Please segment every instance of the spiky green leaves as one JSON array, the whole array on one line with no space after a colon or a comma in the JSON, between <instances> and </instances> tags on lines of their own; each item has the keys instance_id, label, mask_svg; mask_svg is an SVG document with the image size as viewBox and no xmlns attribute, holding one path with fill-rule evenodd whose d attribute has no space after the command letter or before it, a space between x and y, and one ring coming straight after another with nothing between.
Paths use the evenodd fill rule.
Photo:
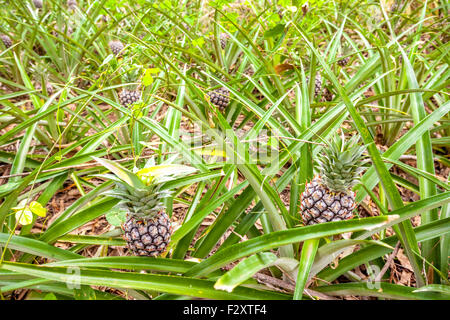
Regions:
<instances>
[{"instance_id":1,"label":"spiky green leaves","mask_svg":"<svg viewBox=\"0 0 450 320\"><path fill-rule=\"evenodd\" d=\"M155 165L152 163L145 168L138 171L137 168L134 173L115 162L110 160L92 157L98 162L115 174L113 175L102 175L115 182L116 186L113 190L108 191L107 195L120 199L119 207L126 210L128 216L141 220L149 220L153 218L164 209L163 200L171 195L171 191L164 187L166 183L181 175L186 175L195 172L196 169L188 166L173 164L169 164Z\"/></svg>"},{"instance_id":2,"label":"spiky green leaves","mask_svg":"<svg viewBox=\"0 0 450 320\"><path fill-rule=\"evenodd\" d=\"M131 188L136 189L145 189L145 185L143 181L135 174L130 171L117 163L110 160L94 157L92 158L115 174L118 178Z\"/></svg>"},{"instance_id":3,"label":"spiky green leaves","mask_svg":"<svg viewBox=\"0 0 450 320\"><path fill-rule=\"evenodd\" d=\"M365 147L358 144L360 137L356 135L346 141L344 137L340 137L337 135L333 137L329 147L324 148L323 153L318 156L317 163L320 167L321 177L323 182L331 191L340 192L347 192L352 189L352 187L359 183L360 175L365 169L364 165L369 161L363 154Z\"/></svg>"}]
</instances>

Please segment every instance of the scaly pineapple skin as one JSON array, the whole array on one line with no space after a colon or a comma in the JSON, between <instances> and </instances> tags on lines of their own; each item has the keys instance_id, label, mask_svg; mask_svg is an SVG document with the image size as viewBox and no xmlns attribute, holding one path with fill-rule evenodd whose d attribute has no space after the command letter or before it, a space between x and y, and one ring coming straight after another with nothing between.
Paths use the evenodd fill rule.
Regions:
<instances>
[{"instance_id":1,"label":"scaly pineapple skin","mask_svg":"<svg viewBox=\"0 0 450 320\"><path fill-rule=\"evenodd\" d=\"M220 111L222 111L228 106L230 101L229 96L230 93L228 89L227 89L223 87L218 89L217 89L208 93L208 95L210 98L211 103L217 106L218 107Z\"/></svg>"},{"instance_id":2,"label":"scaly pineapple skin","mask_svg":"<svg viewBox=\"0 0 450 320\"><path fill-rule=\"evenodd\" d=\"M36 8L41 9L43 6L43 1L41 0L33 0L33 3Z\"/></svg>"},{"instance_id":3,"label":"scaly pineapple skin","mask_svg":"<svg viewBox=\"0 0 450 320\"><path fill-rule=\"evenodd\" d=\"M165 252L169 243L173 229L171 225L170 219L166 213L162 211L151 219L144 220L142 219L137 219L133 217L128 217L127 221L121 226L124 231L124 238L127 243L127 247L136 255L141 256L150 256L152 257L160 255Z\"/></svg>"},{"instance_id":4,"label":"scaly pineapple skin","mask_svg":"<svg viewBox=\"0 0 450 320\"><path fill-rule=\"evenodd\" d=\"M321 177L316 177L307 184L304 191L301 196L301 213L305 225L311 225L325 222L346 220L353 217L352 210L356 207L355 198L355 193L351 191L347 193L341 192L333 192L323 185Z\"/></svg>"},{"instance_id":5,"label":"scaly pineapple skin","mask_svg":"<svg viewBox=\"0 0 450 320\"><path fill-rule=\"evenodd\" d=\"M117 40L113 40L108 43L109 46L114 55L119 55L124 48L124 46L121 41Z\"/></svg>"},{"instance_id":6,"label":"scaly pineapple skin","mask_svg":"<svg viewBox=\"0 0 450 320\"><path fill-rule=\"evenodd\" d=\"M5 46L6 48L10 48L13 44L12 40L11 39L8 35L4 34L0 36L0 38Z\"/></svg>"},{"instance_id":7,"label":"scaly pineapple skin","mask_svg":"<svg viewBox=\"0 0 450 320\"><path fill-rule=\"evenodd\" d=\"M119 94L119 100L122 106L126 107L133 104L141 99L141 92L138 90L122 90Z\"/></svg>"},{"instance_id":8,"label":"scaly pineapple skin","mask_svg":"<svg viewBox=\"0 0 450 320\"><path fill-rule=\"evenodd\" d=\"M348 63L350 59L350 57L346 57L346 58L341 59L337 61L337 64L342 67L346 66Z\"/></svg>"},{"instance_id":9,"label":"scaly pineapple skin","mask_svg":"<svg viewBox=\"0 0 450 320\"><path fill-rule=\"evenodd\" d=\"M315 85L314 92L316 98L321 92L322 90L322 78L320 74L316 74L315 81ZM307 82L309 82L309 76L307 76L306 79Z\"/></svg>"},{"instance_id":10,"label":"scaly pineapple skin","mask_svg":"<svg viewBox=\"0 0 450 320\"><path fill-rule=\"evenodd\" d=\"M229 38L229 35L225 33L221 33L220 36L220 44L222 49L225 49Z\"/></svg>"}]
</instances>

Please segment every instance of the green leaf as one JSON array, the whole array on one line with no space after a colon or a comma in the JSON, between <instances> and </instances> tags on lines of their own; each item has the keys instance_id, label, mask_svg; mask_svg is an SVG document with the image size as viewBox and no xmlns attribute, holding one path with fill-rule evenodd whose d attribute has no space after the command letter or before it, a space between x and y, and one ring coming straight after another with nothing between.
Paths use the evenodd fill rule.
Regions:
<instances>
[{"instance_id":1,"label":"green leaf","mask_svg":"<svg viewBox=\"0 0 450 320\"><path fill-rule=\"evenodd\" d=\"M265 32L264 33L264 38L273 38L277 36L282 34L283 33L285 29L285 25L283 24L277 24L276 26L270 29Z\"/></svg>"},{"instance_id":2,"label":"green leaf","mask_svg":"<svg viewBox=\"0 0 450 320\"><path fill-rule=\"evenodd\" d=\"M27 207L21 210L17 211L16 210L15 216L17 222L22 225L27 225L32 223L33 219L33 214L29 208Z\"/></svg>"},{"instance_id":3,"label":"green leaf","mask_svg":"<svg viewBox=\"0 0 450 320\"><path fill-rule=\"evenodd\" d=\"M294 293L294 300L301 300L303 296L303 292L310 274L311 267L315 258L320 239L314 238L316 239L310 239L304 242L302 249L299 263L297 280Z\"/></svg>"},{"instance_id":4,"label":"green leaf","mask_svg":"<svg viewBox=\"0 0 450 320\"><path fill-rule=\"evenodd\" d=\"M83 270L76 278L77 283L82 285L99 286L106 286L114 288L130 288L140 290L148 290L201 298L225 300L233 299L238 299L265 300L269 299L278 300L283 300L290 299L288 295L267 291L258 290L250 288L242 287L235 288L232 293L219 290L213 289L214 281L170 275L146 274L130 272L125 272L101 270ZM13 271L60 282L70 283L74 282L73 275L66 267L56 267L38 266L29 264L9 262L4 262L0 267L0 269Z\"/></svg>"},{"instance_id":5,"label":"green leaf","mask_svg":"<svg viewBox=\"0 0 450 320\"><path fill-rule=\"evenodd\" d=\"M145 86L150 86L153 82L152 71L151 73L150 69L146 69L144 73L144 75L142 79L142 85Z\"/></svg>"},{"instance_id":6,"label":"green leaf","mask_svg":"<svg viewBox=\"0 0 450 320\"><path fill-rule=\"evenodd\" d=\"M262 269L272 265L277 260L277 256L275 254L268 252L262 252L245 259L232 269L226 273L218 279L214 286L215 289L224 290L230 292L232 292L234 288L245 281L252 276L257 272Z\"/></svg>"},{"instance_id":7,"label":"green leaf","mask_svg":"<svg viewBox=\"0 0 450 320\"><path fill-rule=\"evenodd\" d=\"M110 224L114 226L119 227L126 221L126 216L127 212L119 207L113 207L106 215L105 213L105 217Z\"/></svg>"},{"instance_id":8,"label":"green leaf","mask_svg":"<svg viewBox=\"0 0 450 320\"><path fill-rule=\"evenodd\" d=\"M75 288L73 289L74 291L74 296L76 300L96 300L96 296L95 292L91 287L84 285L79 288L80 289Z\"/></svg>"},{"instance_id":9,"label":"green leaf","mask_svg":"<svg viewBox=\"0 0 450 320\"><path fill-rule=\"evenodd\" d=\"M120 165L110 160L98 158L96 157L91 157L106 168L110 170L111 171L122 180L134 188L143 189L145 188L145 185L138 176L133 173Z\"/></svg>"},{"instance_id":10,"label":"green leaf","mask_svg":"<svg viewBox=\"0 0 450 320\"><path fill-rule=\"evenodd\" d=\"M6 247L16 250L36 255L37 256L44 257L49 259L58 260L77 259L83 257L75 253L53 246L42 241L15 235L11 235L6 233L0 233L0 247Z\"/></svg>"},{"instance_id":11,"label":"green leaf","mask_svg":"<svg viewBox=\"0 0 450 320\"><path fill-rule=\"evenodd\" d=\"M58 300L55 294L51 292L49 293L48 293L44 296L43 300Z\"/></svg>"},{"instance_id":12,"label":"green leaf","mask_svg":"<svg viewBox=\"0 0 450 320\"><path fill-rule=\"evenodd\" d=\"M285 230L273 232L224 248L191 269L184 275L189 276L195 276L204 275L231 262L252 254L290 244L310 239L328 236L341 233L359 230L371 230L375 228L387 225L388 221L392 220L394 216L383 216L381 217L376 217L335 222L332 222L303 227L299 227Z\"/></svg>"},{"instance_id":13,"label":"green leaf","mask_svg":"<svg viewBox=\"0 0 450 320\"><path fill-rule=\"evenodd\" d=\"M444 294L446 297L447 295L447 299L450 299L450 287L447 285L430 284L430 285L425 286L420 288L413 291L414 293L419 292L436 292Z\"/></svg>"},{"instance_id":14,"label":"green leaf","mask_svg":"<svg viewBox=\"0 0 450 320\"><path fill-rule=\"evenodd\" d=\"M347 283L334 285L315 287L314 290L331 295L335 295L339 296L348 295L367 296L384 298L388 299L405 300L441 300L443 299L448 300L450 297L439 293L431 292L415 292L415 288L408 287L401 285L379 282L370 283L366 282L361 282L357 283Z\"/></svg>"}]
</instances>

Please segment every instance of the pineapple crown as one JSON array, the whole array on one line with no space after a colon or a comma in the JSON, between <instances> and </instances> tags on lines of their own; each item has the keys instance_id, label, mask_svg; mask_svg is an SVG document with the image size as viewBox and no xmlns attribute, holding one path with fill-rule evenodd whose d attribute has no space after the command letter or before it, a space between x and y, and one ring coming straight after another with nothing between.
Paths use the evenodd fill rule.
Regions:
<instances>
[{"instance_id":1,"label":"pineapple crown","mask_svg":"<svg viewBox=\"0 0 450 320\"><path fill-rule=\"evenodd\" d=\"M365 164L370 160L363 155L365 147L358 144L360 136L356 135L346 141L343 136L335 135L332 140L328 148L325 148L323 153L318 156L317 164L319 165L323 183L332 191L339 192L347 192L360 182L360 175L365 169Z\"/></svg>"},{"instance_id":2,"label":"pineapple crown","mask_svg":"<svg viewBox=\"0 0 450 320\"><path fill-rule=\"evenodd\" d=\"M132 90L134 90L138 88L140 84L136 83L139 82L142 69L142 66L134 64L125 68L124 67L124 71L122 75L122 79L124 83L128 83L129 84L127 87Z\"/></svg>"},{"instance_id":3,"label":"pineapple crown","mask_svg":"<svg viewBox=\"0 0 450 320\"><path fill-rule=\"evenodd\" d=\"M196 169L188 166L173 164L167 164L155 165L154 159L150 159L143 169L134 168L132 172L119 164L109 160L92 157L99 163L111 171L113 175L109 174L99 175L115 182L116 187L112 190L107 192L106 194L121 200L117 206L121 209L125 209L130 216L139 219L151 219L164 209L163 199L169 197L172 193L170 187L167 183L182 175L186 175L195 172Z\"/></svg>"}]
</instances>

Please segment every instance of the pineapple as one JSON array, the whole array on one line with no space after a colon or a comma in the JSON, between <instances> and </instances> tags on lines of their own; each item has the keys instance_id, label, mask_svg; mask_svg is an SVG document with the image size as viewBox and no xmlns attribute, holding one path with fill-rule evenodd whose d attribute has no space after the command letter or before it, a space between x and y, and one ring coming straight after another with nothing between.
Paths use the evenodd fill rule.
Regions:
<instances>
[{"instance_id":1,"label":"pineapple","mask_svg":"<svg viewBox=\"0 0 450 320\"><path fill-rule=\"evenodd\" d=\"M325 100L326 101L332 101L334 97L332 92L327 88L325 88L323 92L323 97Z\"/></svg>"},{"instance_id":2,"label":"pineapple","mask_svg":"<svg viewBox=\"0 0 450 320\"><path fill-rule=\"evenodd\" d=\"M2 34L1 36L0 34L0 39L1 39L3 43L6 48L10 48L13 44L12 40L11 39L8 35L4 34Z\"/></svg>"},{"instance_id":3,"label":"pineapple","mask_svg":"<svg viewBox=\"0 0 450 320\"><path fill-rule=\"evenodd\" d=\"M318 73L317 72L315 79L315 96L317 97L320 93L322 89L322 78L320 74ZM309 77L310 76L306 77L306 81L309 82Z\"/></svg>"},{"instance_id":4,"label":"pineapple","mask_svg":"<svg viewBox=\"0 0 450 320\"><path fill-rule=\"evenodd\" d=\"M317 74L315 78L315 94L316 96L319 95L320 92L322 88L322 78L320 74Z\"/></svg>"},{"instance_id":5,"label":"pineapple","mask_svg":"<svg viewBox=\"0 0 450 320\"><path fill-rule=\"evenodd\" d=\"M113 40L108 43L109 48L110 48L114 55L119 55L124 48L124 46L122 42L118 40Z\"/></svg>"},{"instance_id":6,"label":"pineapple","mask_svg":"<svg viewBox=\"0 0 450 320\"><path fill-rule=\"evenodd\" d=\"M355 198L355 194L352 190L353 186L359 182L360 174L364 169L363 165L368 161L363 155L364 147L357 144L360 136L354 136L346 142L338 136L335 136L330 146L324 149L324 153L320 155L317 163L320 167L321 174L313 178L313 180L306 184L305 189L301 196L301 214L305 225L311 225L324 222L345 220L353 217L352 211L356 207Z\"/></svg>"},{"instance_id":7,"label":"pineapple","mask_svg":"<svg viewBox=\"0 0 450 320\"><path fill-rule=\"evenodd\" d=\"M348 63L350 59L350 57L346 57L344 58L343 58L337 61L337 64L342 67L346 66Z\"/></svg>"},{"instance_id":8,"label":"pineapple","mask_svg":"<svg viewBox=\"0 0 450 320\"><path fill-rule=\"evenodd\" d=\"M108 192L107 195L120 199L117 208L126 212L125 222L121 225L124 232L124 239L132 253L139 256L157 256L162 254L167 250L173 229L169 217L165 211L163 200L171 195L171 191L164 187L167 182L172 180L176 175L192 173L196 170L188 166L174 165L156 165L152 164L145 168L136 172L132 172L110 160L93 158L98 162L113 172L116 176L104 175L114 181L116 186L114 190Z\"/></svg>"},{"instance_id":9,"label":"pineapple","mask_svg":"<svg viewBox=\"0 0 450 320\"><path fill-rule=\"evenodd\" d=\"M149 218L145 220L140 220L130 216L123 226L124 234L125 232L124 238L127 242L127 246L135 255L144 256L157 256L162 254L166 251L173 230L170 221L170 219L166 213L162 211L152 218Z\"/></svg>"},{"instance_id":10,"label":"pineapple","mask_svg":"<svg viewBox=\"0 0 450 320\"><path fill-rule=\"evenodd\" d=\"M121 105L125 107L129 106L135 103L141 99L141 92L138 90L131 90L123 89L119 94L119 100Z\"/></svg>"},{"instance_id":11,"label":"pineapple","mask_svg":"<svg viewBox=\"0 0 450 320\"><path fill-rule=\"evenodd\" d=\"M127 86L127 89L123 89L119 94L119 101L122 106L127 107L132 105L140 100L141 100L141 90L139 89L137 84L131 84ZM138 81L140 66L132 66L127 70L126 70L123 76L123 81L126 83L133 83Z\"/></svg>"},{"instance_id":12,"label":"pineapple","mask_svg":"<svg viewBox=\"0 0 450 320\"><path fill-rule=\"evenodd\" d=\"M41 9L43 6L43 1L41 0L34 0L32 1L34 5L37 9Z\"/></svg>"},{"instance_id":13,"label":"pineapple","mask_svg":"<svg viewBox=\"0 0 450 320\"><path fill-rule=\"evenodd\" d=\"M226 33L221 33L220 36L220 45L222 49L225 49L227 43L229 38L230 38L228 34Z\"/></svg>"},{"instance_id":14,"label":"pineapple","mask_svg":"<svg viewBox=\"0 0 450 320\"><path fill-rule=\"evenodd\" d=\"M230 101L229 97L230 93L229 90L224 87L208 92L207 95L209 96L211 103L212 103L218 107L220 111L222 111L228 106Z\"/></svg>"},{"instance_id":15,"label":"pineapple","mask_svg":"<svg viewBox=\"0 0 450 320\"><path fill-rule=\"evenodd\" d=\"M77 6L77 1L75 0L68 0L67 3L68 8L71 10L75 10Z\"/></svg>"}]
</instances>

